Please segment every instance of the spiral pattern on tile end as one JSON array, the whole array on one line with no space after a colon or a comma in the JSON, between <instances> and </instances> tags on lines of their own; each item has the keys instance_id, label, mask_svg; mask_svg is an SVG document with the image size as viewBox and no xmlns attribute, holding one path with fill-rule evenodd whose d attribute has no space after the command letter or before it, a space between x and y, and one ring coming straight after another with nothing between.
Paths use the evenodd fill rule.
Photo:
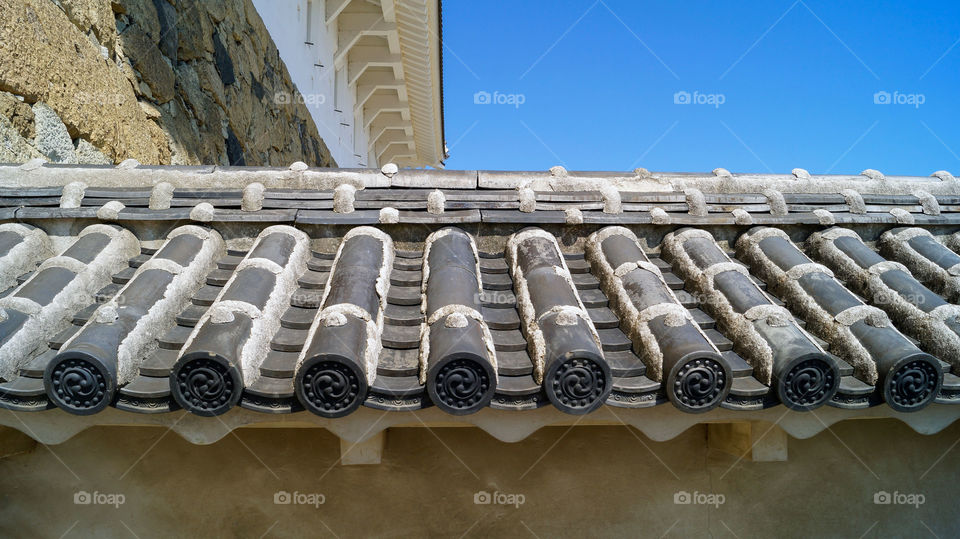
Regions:
<instances>
[{"instance_id":1,"label":"spiral pattern on tile end","mask_svg":"<svg viewBox=\"0 0 960 539\"><path fill-rule=\"evenodd\" d=\"M95 362L85 358L77 357L69 357L52 364L45 374L48 395L52 402L65 411L79 415L86 415L95 413L105 408L110 404L113 395L111 379Z\"/></svg>"},{"instance_id":2,"label":"spiral pattern on tile end","mask_svg":"<svg viewBox=\"0 0 960 539\"><path fill-rule=\"evenodd\" d=\"M702 357L690 360L681 366L677 371L670 389L671 393L671 400L675 406L682 410L695 413L707 411L716 407L723 401L729 391L731 380L730 375L718 361L711 358Z\"/></svg>"},{"instance_id":3,"label":"spiral pattern on tile end","mask_svg":"<svg viewBox=\"0 0 960 539\"><path fill-rule=\"evenodd\" d=\"M928 359L916 359L905 364L895 371L886 382L885 395L888 404L897 411L916 411L922 409L932 402L938 393L942 378L940 370Z\"/></svg>"},{"instance_id":4,"label":"spiral pattern on tile end","mask_svg":"<svg viewBox=\"0 0 960 539\"><path fill-rule=\"evenodd\" d=\"M438 368L429 386L430 395L435 404L446 412L456 415L463 415L475 412L486 406L492 398L495 390L495 384L492 378L492 369L473 359L459 358L447 362Z\"/></svg>"},{"instance_id":5,"label":"spiral pattern on tile end","mask_svg":"<svg viewBox=\"0 0 960 539\"><path fill-rule=\"evenodd\" d=\"M238 403L244 387L239 375L222 362L212 358L199 358L186 361L171 374L171 391L175 400L186 410L199 415L212 416L223 414Z\"/></svg>"},{"instance_id":6,"label":"spiral pattern on tile end","mask_svg":"<svg viewBox=\"0 0 960 539\"><path fill-rule=\"evenodd\" d=\"M605 365L591 359L577 357L563 361L558 361L553 368L549 369L545 377L544 386L549 400L560 410L572 414L583 414L594 410L603 404L612 389L609 368L604 368Z\"/></svg>"},{"instance_id":7,"label":"spiral pattern on tile end","mask_svg":"<svg viewBox=\"0 0 960 539\"><path fill-rule=\"evenodd\" d=\"M822 359L816 357L800 361L789 370L779 385L779 395L784 405L791 409L798 410L812 410L824 404L834 396L839 386L839 369Z\"/></svg>"},{"instance_id":8,"label":"spiral pattern on tile end","mask_svg":"<svg viewBox=\"0 0 960 539\"><path fill-rule=\"evenodd\" d=\"M360 407L366 394L367 384L361 373L343 362L327 359L313 362L300 369L295 385L297 397L306 409L320 416L332 418L345 416Z\"/></svg>"}]
</instances>

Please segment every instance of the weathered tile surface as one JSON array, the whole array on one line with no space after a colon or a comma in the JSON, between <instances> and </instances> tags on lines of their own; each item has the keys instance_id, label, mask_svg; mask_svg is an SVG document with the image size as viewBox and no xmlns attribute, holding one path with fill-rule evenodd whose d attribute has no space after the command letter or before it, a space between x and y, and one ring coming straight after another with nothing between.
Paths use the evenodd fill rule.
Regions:
<instances>
[{"instance_id":1,"label":"weathered tile surface","mask_svg":"<svg viewBox=\"0 0 960 539\"><path fill-rule=\"evenodd\" d=\"M173 172L145 167L82 176L91 183L77 209L59 207L68 168L31 171L0 167L0 254L0 407L30 412L57 406L76 414L95 413L109 406L135 413L160 413L182 408L201 415L217 415L237 406L265 413L309 412L341 418L362 406L401 413L434 405L451 414L469 414L486 407L522 412L551 404L568 413L589 413L601 405L641 408L669 403L690 414L714 408L753 410L784 404L801 411L823 405L852 409L882 406L916 413L930 403L960 404L960 199L953 177L872 179L841 177L659 175L657 180L610 173L480 173L465 184L461 174L431 173L431 188L414 188L418 181L374 182L356 191L352 212L334 205L334 181L322 185L269 183L261 210L242 211L243 171L223 168L218 185L176 185L169 209L150 209L151 177Z\"/></svg>"}]
</instances>

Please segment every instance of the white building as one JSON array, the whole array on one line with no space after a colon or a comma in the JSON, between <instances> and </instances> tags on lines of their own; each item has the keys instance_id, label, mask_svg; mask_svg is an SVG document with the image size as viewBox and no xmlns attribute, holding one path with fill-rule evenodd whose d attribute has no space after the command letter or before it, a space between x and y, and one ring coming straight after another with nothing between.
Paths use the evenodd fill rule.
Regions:
<instances>
[{"instance_id":1,"label":"white building","mask_svg":"<svg viewBox=\"0 0 960 539\"><path fill-rule=\"evenodd\" d=\"M392 161L401 167L442 167L446 156L443 132L441 65L441 17L439 0L252 0L278 48L280 55L311 114L324 141L340 167L377 167Z\"/></svg>"}]
</instances>

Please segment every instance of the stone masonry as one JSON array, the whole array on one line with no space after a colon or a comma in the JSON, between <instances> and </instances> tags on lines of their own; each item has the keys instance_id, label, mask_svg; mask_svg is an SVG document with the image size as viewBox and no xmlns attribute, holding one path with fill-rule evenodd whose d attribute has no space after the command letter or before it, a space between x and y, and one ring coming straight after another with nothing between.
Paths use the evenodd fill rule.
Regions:
<instances>
[{"instance_id":1,"label":"stone masonry","mask_svg":"<svg viewBox=\"0 0 960 539\"><path fill-rule=\"evenodd\" d=\"M290 99L296 90L271 38L250 0L0 0L0 147L0 162L17 163L39 158L58 163L113 164L132 157L145 164L287 165L298 160L314 166L336 166L302 100Z\"/></svg>"}]
</instances>

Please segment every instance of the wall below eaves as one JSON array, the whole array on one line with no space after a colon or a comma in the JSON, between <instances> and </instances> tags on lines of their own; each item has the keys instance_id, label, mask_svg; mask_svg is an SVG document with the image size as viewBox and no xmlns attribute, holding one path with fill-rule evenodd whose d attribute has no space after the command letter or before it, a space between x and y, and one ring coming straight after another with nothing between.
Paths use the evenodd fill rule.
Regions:
<instances>
[{"instance_id":1,"label":"wall below eaves","mask_svg":"<svg viewBox=\"0 0 960 539\"><path fill-rule=\"evenodd\" d=\"M624 427L550 427L514 444L502 443L475 428L395 428L388 431L381 465L340 467L338 439L323 429L240 429L209 446L195 446L163 428L101 427L85 431L65 443L0 458L0 536L121 536L133 531L138 537L257 536L417 537L573 537L596 536L666 537L890 537L955 536L960 525L956 504L958 423L931 437L920 435L896 420L844 421L809 439L789 439L789 461L758 463L706 448L707 427L700 424L668 442L657 442ZM892 504L874 504L875 494L888 491ZM96 503L74 503L78 493ZM116 499L124 495L119 507L102 504Z\"/></svg>"},{"instance_id":2,"label":"wall below eaves","mask_svg":"<svg viewBox=\"0 0 960 539\"><path fill-rule=\"evenodd\" d=\"M145 164L233 164L285 166L300 160L314 166L336 166L308 110L298 99L280 100L276 96L298 94L271 38L250 0L0 0L0 103L0 162L23 162L36 158L63 163L111 164L131 157Z\"/></svg>"}]
</instances>

